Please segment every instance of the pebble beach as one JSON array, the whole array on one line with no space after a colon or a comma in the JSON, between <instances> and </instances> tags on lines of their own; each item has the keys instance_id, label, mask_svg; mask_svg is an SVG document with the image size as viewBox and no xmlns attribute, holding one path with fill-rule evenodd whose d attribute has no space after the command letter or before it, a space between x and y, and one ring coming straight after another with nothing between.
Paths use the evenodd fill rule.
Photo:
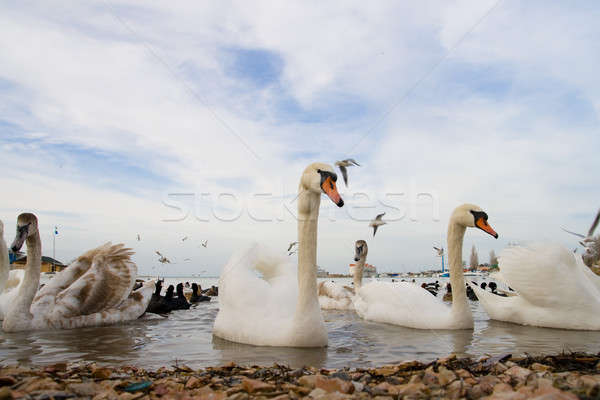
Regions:
<instances>
[{"instance_id":1,"label":"pebble beach","mask_svg":"<svg viewBox=\"0 0 600 400\"><path fill-rule=\"evenodd\" d=\"M217 367L193 369L183 364L176 364L149 371L135 366L108 367L91 364L74 364L60 363L37 367L25 367L17 365L4 365L0 367L0 400L33 399L37 400L82 398L99 400L170 399L242 400L247 399L362 399L371 398L386 399L457 398L478 399L589 399L600 396L600 356L596 354L563 353L534 357L513 357L509 354L475 360L470 358L458 358L453 355L427 363L412 361L372 368L317 369L313 367L292 368L278 364L270 366L247 366L231 363Z\"/></svg>"}]
</instances>

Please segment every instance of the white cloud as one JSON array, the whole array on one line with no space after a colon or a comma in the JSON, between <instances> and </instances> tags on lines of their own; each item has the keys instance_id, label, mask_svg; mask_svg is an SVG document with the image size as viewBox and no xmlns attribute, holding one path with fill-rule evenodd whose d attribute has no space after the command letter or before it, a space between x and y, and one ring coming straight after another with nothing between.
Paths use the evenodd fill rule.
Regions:
<instances>
[{"instance_id":1,"label":"white cloud","mask_svg":"<svg viewBox=\"0 0 600 400\"><path fill-rule=\"evenodd\" d=\"M294 194L301 169L311 161L333 161L352 152L364 166L350 170L350 185L370 194L406 191L413 178L420 189L439 193L440 222L429 219L427 204L418 207L421 220L389 223L370 244L370 262L388 270L418 268L439 263L430 246L443 241L448 214L460 201L476 202L487 210L502 238L497 242L474 233L466 238L481 246L480 255L511 240L549 239L570 243L557 226L586 227L595 209L598 192L591 173L597 169L599 90L596 69L599 61L597 16L600 8L594 4L578 9L557 4L501 2L482 20L495 2L429 2L412 5L395 2L323 4L257 2L174 4L100 1L95 3L60 4L30 10L24 6L6 7L0 18L0 132L4 186L9 188L0 215L7 223L24 209L37 210L45 228L62 224L59 256L68 259L105 240L124 241L136 247L140 268L147 271L155 264L153 250L160 249L178 259L193 258L195 267L177 263L171 271L186 273L200 268L216 273L233 250L252 240L264 240L281 249L296 236L294 220L268 223L252 221L246 214L236 222L160 221L169 211L161 201L170 192L235 192L246 201L256 192L272 192L277 196ZM338 210L339 221L321 221L319 263L334 271L344 271L355 239L371 237L366 222L353 221ZM282 74L276 81L258 87L231 72L224 57L235 57L235 49L257 49L282 60ZM208 250L185 246L179 241L185 235L211 242ZM257 215L272 215L278 200L255 204ZM143 232L143 243L133 241L137 232Z\"/></svg>"}]
</instances>

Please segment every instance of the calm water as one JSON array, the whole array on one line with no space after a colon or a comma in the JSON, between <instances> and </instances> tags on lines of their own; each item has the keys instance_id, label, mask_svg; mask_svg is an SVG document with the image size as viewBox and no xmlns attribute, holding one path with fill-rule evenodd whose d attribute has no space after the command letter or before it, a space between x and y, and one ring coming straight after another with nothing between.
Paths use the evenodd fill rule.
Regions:
<instances>
[{"instance_id":1,"label":"calm water","mask_svg":"<svg viewBox=\"0 0 600 400\"><path fill-rule=\"evenodd\" d=\"M537 354L564 350L596 352L600 350L600 332L588 332L526 327L489 320L476 301L471 304L476 321L474 330L451 331L418 330L362 321L353 312L323 311L329 334L329 347L322 349L303 349L258 347L228 342L212 336L211 328L218 309L218 300L214 297L212 302L200 304L189 310L172 312L167 319L138 320L127 325L58 331L28 332L9 334L0 332L0 363L18 362L30 364L46 364L66 360L92 362L103 364L131 364L153 369L178 362L194 367L218 365L233 361L238 363L269 365L276 362L293 366L311 365L319 367L368 366L414 359L426 361L453 353L478 357L485 354L491 355L509 352L516 354ZM196 279L205 287L216 284L216 280Z\"/></svg>"}]
</instances>

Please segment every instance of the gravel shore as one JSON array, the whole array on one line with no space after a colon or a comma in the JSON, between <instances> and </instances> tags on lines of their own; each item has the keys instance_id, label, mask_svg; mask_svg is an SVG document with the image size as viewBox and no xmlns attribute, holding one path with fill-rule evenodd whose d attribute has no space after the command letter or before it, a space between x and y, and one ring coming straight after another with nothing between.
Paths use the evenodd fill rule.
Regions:
<instances>
[{"instance_id":1,"label":"gravel shore","mask_svg":"<svg viewBox=\"0 0 600 400\"><path fill-rule=\"evenodd\" d=\"M194 370L184 365L174 365L149 371L133 366L109 367L92 364L72 364L62 363L38 367L0 365L0 400L17 399L69 399L73 398L130 400L137 399L204 399L208 400L229 399L294 399L306 397L316 399L376 398L380 399L415 398L520 399L588 399L600 398L600 355L572 353L530 357L511 357L510 354L477 360L450 356L427 364L413 361L367 369L349 368L336 370L307 367L294 369L281 365L266 367L231 364Z\"/></svg>"}]
</instances>

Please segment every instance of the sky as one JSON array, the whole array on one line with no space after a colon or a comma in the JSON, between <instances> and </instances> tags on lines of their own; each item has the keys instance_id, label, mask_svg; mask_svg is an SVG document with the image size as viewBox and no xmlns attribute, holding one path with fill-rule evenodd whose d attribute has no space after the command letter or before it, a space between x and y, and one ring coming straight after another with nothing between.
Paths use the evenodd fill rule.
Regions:
<instances>
[{"instance_id":1,"label":"sky","mask_svg":"<svg viewBox=\"0 0 600 400\"><path fill-rule=\"evenodd\" d=\"M382 271L417 271L441 265L431 246L444 246L448 220L453 208L465 202L477 204L489 214L489 222L501 236L496 240L479 230L468 230L464 244L464 260L474 244L483 263L492 249L498 253L511 242L553 241L575 249L577 240L561 231L562 226L584 233L599 207L600 188L594 171L600 170L600 80L597 72L600 66L600 4L593 1L560 2L503 0L398 2L394 1L269 2L146 2L105 0L84 2L5 1L0 19L0 182L4 188L0 216L5 224L5 240L11 241L17 214L27 211L38 215L44 255L52 256L53 227L57 226L56 258L65 262L109 240L132 246L140 274L217 275L232 254L254 242L263 242L283 255L288 243L296 240L295 199L300 175L307 164L354 157L362 166L349 168L349 187L337 182L346 205L339 210L323 195L319 225L318 264L331 272L345 272L353 257L354 240L368 240L368 261ZM367 221L383 211L388 222L373 238ZM158 263L157 250L174 262L163 266Z\"/></svg>"}]
</instances>

